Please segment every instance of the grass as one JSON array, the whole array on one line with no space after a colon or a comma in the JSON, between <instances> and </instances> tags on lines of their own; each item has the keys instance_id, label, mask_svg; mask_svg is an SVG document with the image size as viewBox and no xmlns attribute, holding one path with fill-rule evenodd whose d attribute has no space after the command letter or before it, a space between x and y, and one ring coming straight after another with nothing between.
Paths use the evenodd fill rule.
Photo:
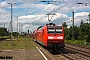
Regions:
<instances>
[{"instance_id":1,"label":"grass","mask_svg":"<svg viewBox=\"0 0 90 60\"><path fill-rule=\"evenodd\" d=\"M65 40L66 43L74 44L84 46L90 46L90 43L88 42L85 41L87 40Z\"/></svg>"},{"instance_id":2,"label":"grass","mask_svg":"<svg viewBox=\"0 0 90 60\"><path fill-rule=\"evenodd\" d=\"M17 41L16 39L12 39L14 40L12 41L9 39L5 40L4 42L0 42L0 50L11 49L34 49L36 48L32 45L34 44L32 43L30 38L28 37L21 37L23 38L19 38L21 39Z\"/></svg>"}]
</instances>

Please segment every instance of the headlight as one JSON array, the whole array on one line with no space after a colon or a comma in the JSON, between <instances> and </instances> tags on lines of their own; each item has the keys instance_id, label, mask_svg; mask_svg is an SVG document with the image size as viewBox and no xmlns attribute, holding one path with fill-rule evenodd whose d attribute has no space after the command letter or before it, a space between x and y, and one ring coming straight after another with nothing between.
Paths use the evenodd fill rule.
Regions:
<instances>
[{"instance_id":1,"label":"headlight","mask_svg":"<svg viewBox=\"0 0 90 60\"><path fill-rule=\"evenodd\" d=\"M60 39L63 39L63 36L59 36L56 38Z\"/></svg>"},{"instance_id":2,"label":"headlight","mask_svg":"<svg viewBox=\"0 0 90 60\"><path fill-rule=\"evenodd\" d=\"M51 36L48 36L48 39L53 39L55 37Z\"/></svg>"}]
</instances>

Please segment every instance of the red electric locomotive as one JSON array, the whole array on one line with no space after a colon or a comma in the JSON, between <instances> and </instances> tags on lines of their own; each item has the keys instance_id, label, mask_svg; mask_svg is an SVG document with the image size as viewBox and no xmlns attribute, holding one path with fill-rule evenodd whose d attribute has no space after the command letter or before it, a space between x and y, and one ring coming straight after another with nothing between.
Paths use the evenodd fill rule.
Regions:
<instances>
[{"instance_id":1,"label":"red electric locomotive","mask_svg":"<svg viewBox=\"0 0 90 60\"><path fill-rule=\"evenodd\" d=\"M64 42L64 30L63 26L56 26L55 24L51 23L47 24L45 25L47 26L41 26L36 30L35 35L35 40L41 44L49 48L49 50L58 50L63 49L65 45Z\"/></svg>"}]
</instances>

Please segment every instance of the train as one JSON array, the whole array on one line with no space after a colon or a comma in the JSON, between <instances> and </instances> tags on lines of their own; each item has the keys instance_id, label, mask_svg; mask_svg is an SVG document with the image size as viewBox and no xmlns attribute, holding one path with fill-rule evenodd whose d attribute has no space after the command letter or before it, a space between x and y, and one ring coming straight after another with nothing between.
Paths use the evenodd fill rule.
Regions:
<instances>
[{"instance_id":1,"label":"train","mask_svg":"<svg viewBox=\"0 0 90 60\"><path fill-rule=\"evenodd\" d=\"M65 40L64 37L64 27L62 26L57 26L53 23L49 23L44 26L41 26L37 28L34 32L35 32L34 35L35 36L34 39L35 41L44 46L48 48L49 51L58 51L62 49L64 49L65 46L64 41Z\"/></svg>"}]
</instances>

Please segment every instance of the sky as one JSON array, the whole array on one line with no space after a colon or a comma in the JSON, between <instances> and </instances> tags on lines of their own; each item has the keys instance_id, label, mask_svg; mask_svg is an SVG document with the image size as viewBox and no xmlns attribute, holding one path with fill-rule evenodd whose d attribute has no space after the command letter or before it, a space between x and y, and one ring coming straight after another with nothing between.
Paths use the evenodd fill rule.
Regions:
<instances>
[{"instance_id":1,"label":"sky","mask_svg":"<svg viewBox=\"0 0 90 60\"><path fill-rule=\"evenodd\" d=\"M7 3L15 3L17 4L12 4L12 21L13 31L16 32L17 30L17 19L18 21L18 26L19 24L18 30L21 32L27 32L29 28L30 32L31 31L35 30L38 26L44 25L48 23L49 23L48 19L48 15L46 14L52 14L50 15L49 16L49 18L50 22L54 23L57 25L62 25L62 22L67 22L65 23L69 26L67 27L72 26L72 12L73 10L75 14L74 15L74 19L75 23L74 21L75 27L76 25L79 26L82 19L84 23L88 22L87 19L88 19L88 15L90 12L90 0L0 0L0 27L4 27L8 29L9 31L10 29L11 13L11 5ZM49 1L49 2L49 4L48 3L48 2L40 2L43 1ZM76 4L78 3L84 3L82 4ZM87 6L84 4L88 3ZM54 2L50 2L50 1L52 1ZM17 18L18 16L18 20ZM52 15L53 14L55 15Z\"/></svg>"}]
</instances>

